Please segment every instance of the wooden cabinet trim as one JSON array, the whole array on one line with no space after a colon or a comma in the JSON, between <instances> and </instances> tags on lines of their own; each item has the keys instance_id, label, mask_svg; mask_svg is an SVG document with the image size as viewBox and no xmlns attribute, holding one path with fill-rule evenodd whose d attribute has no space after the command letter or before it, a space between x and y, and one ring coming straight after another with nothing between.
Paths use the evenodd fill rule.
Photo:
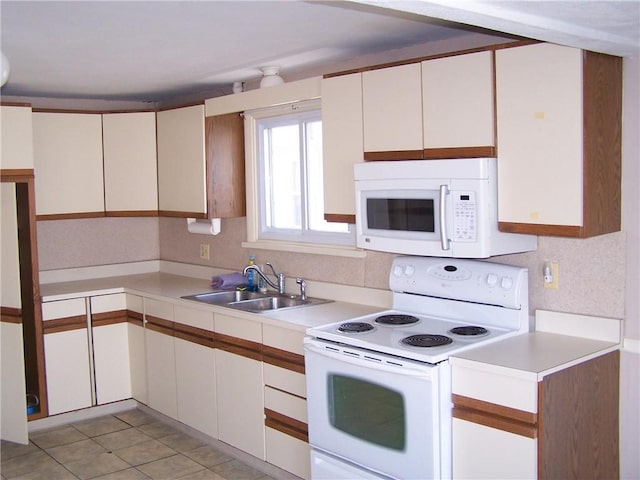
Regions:
<instances>
[{"instance_id":1,"label":"wooden cabinet trim","mask_svg":"<svg viewBox=\"0 0 640 480\"><path fill-rule=\"evenodd\" d=\"M36 216L36 220L39 221L58 220L75 219L98 218L105 217L106 215L104 211L97 211L95 212L69 213L57 214L41 214Z\"/></svg>"},{"instance_id":2,"label":"wooden cabinet trim","mask_svg":"<svg viewBox=\"0 0 640 480\"><path fill-rule=\"evenodd\" d=\"M469 158L475 158L496 157L496 146L475 146L473 147L462 147L440 148L432 148L424 149L423 155L423 159L446 159Z\"/></svg>"},{"instance_id":3,"label":"wooden cabinet trim","mask_svg":"<svg viewBox=\"0 0 640 480\"><path fill-rule=\"evenodd\" d=\"M146 210L126 211L106 211L105 214L106 217L158 217L160 213L156 210Z\"/></svg>"},{"instance_id":4,"label":"wooden cabinet trim","mask_svg":"<svg viewBox=\"0 0 640 480\"><path fill-rule=\"evenodd\" d=\"M74 316L43 321L43 333L46 334L56 333L87 328L87 317L84 315L77 315L79 316Z\"/></svg>"},{"instance_id":5,"label":"wooden cabinet trim","mask_svg":"<svg viewBox=\"0 0 640 480\"><path fill-rule=\"evenodd\" d=\"M325 213L324 216L325 221L330 222L335 222L351 224L355 224L356 220L355 215L347 214L337 214Z\"/></svg>"},{"instance_id":6,"label":"wooden cabinet trim","mask_svg":"<svg viewBox=\"0 0 640 480\"><path fill-rule=\"evenodd\" d=\"M215 337L215 348L249 358L254 360L261 361L263 360L263 353L262 355L263 344L219 333L216 332Z\"/></svg>"},{"instance_id":7,"label":"wooden cabinet trim","mask_svg":"<svg viewBox=\"0 0 640 480\"><path fill-rule=\"evenodd\" d=\"M140 327L144 327L144 316L142 313L126 309L127 322Z\"/></svg>"},{"instance_id":8,"label":"wooden cabinet trim","mask_svg":"<svg viewBox=\"0 0 640 480\"><path fill-rule=\"evenodd\" d=\"M534 413L524 411L475 399L455 394L453 394L452 399L454 406L452 414L456 418L530 438L537 438L538 434L538 415Z\"/></svg>"},{"instance_id":9,"label":"wooden cabinet trim","mask_svg":"<svg viewBox=\"0 0 640 480\"><path fill-rule=\"evenodd\" d=\"M364 161L383 161L406 160L418 160L423 159L423 150L404 150L400 151L364 151Z\"/></svg>"},{"instance_id":10,"label":"wooden cabinet trim","mask_svg":"<svg viewBox=\"0 0 640 480\"><path fill-rule=\"evenodd\" d=\"M174 336L174 322L162 318L149 315L145 315L146 323L146 328L161 333L171 336Z\"/></svg>"},{"instance_id":11,"label":"wooden cabinet trim","mask_svg":"<svg viewBox=\"0 0 640 480\"><path fill-rule=\"evenodd\" d=\"M95 327L111 325L119 323L123 323L128 321L128 317L127 310L120 310L116 311L97 313L92 313L91 317L92 321L92 326Z\"/></svg>"},{"instance_id":12,"label":"wooden cabinet trim","mask_svg":"<svg viewBox=\"0 0 640 480\"><path fill-rule=\"evenodd\" d=\"M19 308L10 307L6 307L2 306L0 309L0 320L1 322L18 324L22 324L22 310Z\"/></svg>"},{"instance_id":13,"label":"wooden cabinet trim","mask_svg":"<svg viewBox=\"0 0 640 480\"><path fill-rule=\"evenodd\" d=\"M201 212L194 212L178 211L158 210L158 216L163 217L191 218L196 218L203 219L207 218L207 215Z\"/></svg>"},{"instance_id":14,"label":"wooden cabinet trim","mask_svg":"<svg viewBox=\"0 0 640 480\"><path fill-rule=\"evenodd\" d=\"M208 330L179 323L176 322L174 326L175 328L175 337L196 344L211 348L215 348L215 333Z\"/></svg>"},{"instance_id":15,"label":"wooden cabinet trim","mask_svg":"<svg viewBox=\"0 0 640 480\"><path fill-rule=\"evenodd\" d=\"M305 372L304 356L299 354L264 345L263 348L263 361L269 364L299 373L304 374Z\"/></svg>"},{"instance_id":16,"label":"wooden cabinet trim","mask_svg":"<svg viewBox=\"0 0 640 480\"><path fill-rule=\"evenodd\" d=\"M264 410L265 420L264 424L268 427L308 443L308 427L306 423L300 421L266 408Z\"/></svg>"},{"instance_id":17,"label":"wooden cabinet trim","mask_svg":"<svg viewBox=\"0 0 640 480\"><path fill-rule=\"evenodd\" d=\"M583 229L581 226L561 225L532 224L511 222L499 222L498 225L500 231L508 233L514 233L531 234L543 236L583 237Z\"/></svg>"}]
</instances>

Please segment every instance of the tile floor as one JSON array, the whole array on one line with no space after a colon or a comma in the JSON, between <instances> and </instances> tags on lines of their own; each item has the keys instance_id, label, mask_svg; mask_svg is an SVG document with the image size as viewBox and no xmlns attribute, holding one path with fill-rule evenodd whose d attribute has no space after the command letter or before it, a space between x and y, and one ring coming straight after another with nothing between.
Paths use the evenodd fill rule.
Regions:
<instances>
[{"instance_id":1,"label":"tile floor","mask_svg":"<svg viewBox=\"0 0 640 480\"><path fill-rule=\"evenodd\" d=\"M0 446L1 460L0 474L2 480L72 480L77 479L124 480L157 479L206 480L273 480L268 475L208 444L194 438L138 409L78 422L55 428L31 433L29 445L21 445L3 441Z\"/></svg>"}]
</instances>

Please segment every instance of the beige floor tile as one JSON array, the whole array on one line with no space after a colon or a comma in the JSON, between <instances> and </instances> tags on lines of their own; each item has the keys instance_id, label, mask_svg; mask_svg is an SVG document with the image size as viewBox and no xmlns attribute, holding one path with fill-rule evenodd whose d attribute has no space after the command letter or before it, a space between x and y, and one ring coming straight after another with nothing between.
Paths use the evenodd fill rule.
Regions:
<instances>
[{"instance_id":1,"label":"beige floor tile","mask_svg":"<svg viewBox=\"0 0 640 480\"><path fill-rule=\"evenodd\" d=\"M149 480L149 477L145 475L137 469L133 468L128 468L130 469L123 470L95 478L94 480Z\"/></svg>"},{"instance_id":2,"label":"beige floor tile","mask_svg":"<svg viewBox=\"0 0 640 480\"><path fill-rule=\"evenodd\" d=\"M208 445L206 445L193 449L182 453L205 467L211 467L232 460L232 457Z\"/></svg>"},{"instance_id":3,"label":"beige floor tile","mask_svg":"<svg viewBox=\"0 0 640 480\"><path fill-rule=\"evenodd\" d=\"M125 429L130 427L130 425L113 416L107 416L75 423L72 425L79 431L90 437L94 437L107 434Z\"/></svg>"},{"instance_id":4,"label":"beige floor tile","mask_svg":"<svg viewBox=\"0 0 640 480\"><path fill-rule=\"evenodd\" d=\"M112 453L103 453L96 456L88 457L78 461L69 463L64 466L79 478L83 480L127 469L131 466Z\"/></svg>"},{"instance_id":5,"label":"beige floor tile","mask_svg":"<svg viewBox=\"0 0 640 480\"><path fill-rule=\"evenodd\" d=\"M56 463L45 469L35 471L31 471L23 475L17 476L9 480L77 480L77 477L70 472L60 464Z\"/></svg>"},{"instance_id":6,"label":"beige floor tile","mask_svg":"<svg viewBox=\"0 0 640 480\"><path fill-rule=\"evenodd\" d=\"M169 457L136 467L142 472L155 480L166 480L180 478L186 475L198 472L205 469L200 465L182 454L179 454Z\"/></svg>"},{"instance_id":7,"label":"beige floor tile","mask_svg":"<svg viewBox=\"0 0 640 480\"><path fill-rule=\"evenodd\" d=\"M254 480L264 476L264 473L249 466L237 460L233 459L233 460L216 465L210 468L214 472L218 474L227 480Z\"/></svg>"},{"instance_id":8,"label":"beige floor tile","mask_svg":"<svg viewBox=\"0 0 640 480\"><path fill-rule=\"evenodd\" d=\"M39 449L36 445L30 442L26 445L6 441L2 440L0 443L0 457L2 461L8 460L9 459L38 451Z\"/></svg>"},{"instance_id":9,"label":"beige floor tile","mask_svg":"<svg viewBox=\"0 0 640 480\"><path fill-rule=\"evenodd\" d=\"M97 442L108 450L113 451L128 447L151 440L152 438L136 428L131 427L125 430L123 430L92 438Z\"/></svg>"},{"instance_id":10,"label":"beige floor tile","mask_svg":"<svg viewBox=\"0 0 640 480\"><path fill-rule=\"evenodd\" d=\"M89 438L87 436L71 426L65 426L63 427L37 432L30 434L30 440L39 447L45 449L72 443Z\"/></svg>"},{"instance_id":11,"label":"beige floor tile","mask_svg":"<svg viewBox=\"0 0 640 480\"><path fill-rule=\"evenodd\" d=\"M132 409L127 411L115 414L114 416L132 426L138 426L156 422L155 418L140 410L136 409Z\"/></svg>"},{"instance_id":12,"label":"beige floor tile","mask_svg":"<svg viewBox=\"0 0 640 480\"><path fill-rule=\"evenodd\" d=\"M43 451L39 451L13 458L2 462L2 474L8 479L10 479L31 473L47 472L59 465L57 462Z\"/></svg>"},{"instance_id":13,"label":"beige floor tile","mask_svg":"<svg viewBox=\"0 0 640 480\"><path fill-rule=\"evenodd\" d=\"M203 470L198 472L184 476L185 477L180 477L180 480L227 480L222 477L214 472L210 470Z\"/></svg>"},{"instance_id":14,"label":"beige floor tile","mask_svg":"<svg viewBox=\"0 0 640 480\"><path fill-rule=\"evenodd\" d=\"M152 423L141 425L136 428L151 437L156 439L179 433L180 431L164 423L156 421Z\"/></svg>"},{"instance_id":15,"label":"beige floor tile","mask_svg":"<svg viewBox=\"0 0 640 480\"><path fill-rule=\"evenodd\" d=\"M113 451L113 453L131 465L134 466L152 462L163 458L175 455L177 452L157 440L150 440L129 447Z\"/></svg>"},{"instance_id":16,"label":"beige floor tile","mask_svg":"<svg viewBox=\"0 0 640 480\"><path fill-rule=\"evenodd\" d=\"M183 433L176 433L171 435L165 436L158 438L159 441L171 448L179 452L184 452L204 445L204 443L192 437Z\"/></svg>"},{"instance_id":17,"label":"beige floor tile","mask_svg":"<svg viewBox=\"0 0 640 480\"><path fill-rule=\"evenodd\" d=\"M60 463L65 464L81 460L88 457L97 455L108 452L105 448L91 439L87 439L79 442L51 448L46 450L47 453L56 459Z\"/></svg>"}]
</instances>

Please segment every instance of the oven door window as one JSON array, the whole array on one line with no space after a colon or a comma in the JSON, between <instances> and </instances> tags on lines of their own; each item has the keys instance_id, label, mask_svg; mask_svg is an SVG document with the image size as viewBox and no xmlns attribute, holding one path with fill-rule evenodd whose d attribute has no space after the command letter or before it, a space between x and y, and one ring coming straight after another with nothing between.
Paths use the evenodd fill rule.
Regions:
<instances>
[{"instance_id":1,"label":"oven door window","mask_svg":"<svg viewBox=\"0 0 640 480\"><path fill-rule=\"evenodd\" d=\"M328 397L329 418L331 423L336 429L365 441L391 449L400 451L404 451L406 446L406 417L405 404L402 394L385 386L344 375L332 374L328 378Z\"/></svg>"}]
</instances>

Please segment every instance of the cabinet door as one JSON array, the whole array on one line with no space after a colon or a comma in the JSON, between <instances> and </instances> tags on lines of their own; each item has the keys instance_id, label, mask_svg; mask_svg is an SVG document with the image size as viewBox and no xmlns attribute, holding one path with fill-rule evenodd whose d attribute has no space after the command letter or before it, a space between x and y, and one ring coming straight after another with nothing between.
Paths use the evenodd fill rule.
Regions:
<instances>
[{"instance_id":1,"label":"cabinet door","mask_svg":"<svg viewBox=\"0 0 640 480\"><path fill-rule=\"evenodd\" d=\"M488 51L474 53L441 58L422 62L423 139L426 157L433 158L475 156L495 156L493 53Z\"/></svg>"},{"instance_id":2,"label":"cabinet door","mask_svg":"<svg viewBox=\"0 0 640 480\"><path fill-rule=\"evenodd\" d=\"M0 168L5 169L34 169L33 156L33 141L32 112L31 107L9 106L0 106Z\"/></svg>"},{"instance_id":3,"label":"cabinet door","mask_svg":"<svg viewBox=\"0 0 640 480\"><path fill-rule=\"evenodd\" d=\"M204 104L181 108L157 112L158 183L158 207L162 214L190 217L203 217L207 211L205 148Z\"/></svg>"},{"instance_id":4,"label":"cabinet door","mask_svg":"<svg viewBox=\"0 0 640 480\"><path fill-rule=\"evenodd\" d=\"M213 332L214 326L213 313L205 310L198 310L175 305L176 331L175 346L178 414L178 420L214 438L218 437L217 421L215 367L215 355L213 345Z\"/></svg>"},{"instance_id":5,"label":"cabinet door","mask_svg":"<svg viewBox=\"0 0 640 480\"><path fill-rule=\"evenodd\" d=\"M175 361L173 329L173 307L171 303L145 298L145 336L148 402L148 406L172 418L177 420L177 395Z\"/></svg>"},{"instance_id":6,"label":"cabinet door","mask_svg":"<svg viewBox=\"0 0 640 480\"><path fill-rule=\"evenodd\" d=\"M322 113L324 204L325 220L355 223L355 195L353 165L363 161L363 142L362 93L362 73L347 75L322 79Z\"/></svg>"},{"instance_id":7,"label":"cabinet door","mask_svg":"<svg viewBox=\"0 0 640 480\"><path fill-rule=\"evenodd\" d=\"M549 44L536 44L527 46L498 50L496 54L496 87L497 99L499 214L499 222L580 226L583 222L583 165L582 50Z\"/></svg>"},{"instance_id":8,"label":"cabinet door","mask_svg":"<svg viewBox=\"0 0 640 480\"><path fill-rule=\"evenodd\" d=\"M87 315L84 298L72 299L43 303L42 308L44 328L44 343L48 404L48 411L51 415L89 407L93 405L92 377L90 369L89 348L87 324Z\"/></svg>"},{"instance_id":9,"label":"cabinet door","mask_svg":"<svg viewBox=\"0 0 640 480\"><path fill-rule=\"evenodd\" d=\"M126 295L122 293L92 297L90 301L92 325L94 368L97 404L103 404L121 400L131 398L131 384L128 331L126 308Z\"/></svg>"},{"instance_id":10,"label":"cabinet door","mask_svg":"<svg viewBox=\"0 0 640 480\"><path fill-rule=\"evenodd\" d=\"M131 389L132 398L144 404L148 404L147 395L147 380L146 359L145 336L143 317L144 309L142 297L130 294L126 294L127 319L130 367Z\"/></svg>"},{"instance_id":11,"label":"cabinet door","mask_svg":"<svg viewBox=\"0 0 640 480\"><path fill-rule=\"evenodd\" d=\"M369 71L362 73L364 143L365 159L391 159L398 158L409 159L422 158L423 147L422 130L421 67L419 63ZM369 156L369 152L401 152L399 158L383 153L379 156Z\"/></svg>"},{"instance_id":12,"label":"cabinet door","mask_svg":"<svg viewBox=\"0 0 640 480\"><path fill-rule=\"evenodd\" d=\"M157 212L158 206L157 183L156 126L155 112L133 112L135 113L103 114L103 132L105 203L105 210L110 214L129 212Z\"/></svg>"},{"instance_id":13,"label":"cabinet door","mask_svg":"<svg viewBox=\"0 0 640 480\"><path fill-rule=\"evenodd\" d=\"M46 113L37 111L33 116L33 129L36 196L36 211L38 215L73 214L83 214L83 216L98 216L104 214L104 197L101 114Z\"/></svg>"},{"instance_id":14,"label":"cabinet door","mask_svg":"<svg viewBox=\"0 0 640 480\"><path fill-rule=\"evenodd\" d=\"M218 347L215 351L215 363L218 416L218 438L254 456L265 460L264 406L262 372L262 362L258 360L261 346L261 327L259 323L224 315L215 315L216 337L218 341Z\"/></svg>"}]
</instances>

